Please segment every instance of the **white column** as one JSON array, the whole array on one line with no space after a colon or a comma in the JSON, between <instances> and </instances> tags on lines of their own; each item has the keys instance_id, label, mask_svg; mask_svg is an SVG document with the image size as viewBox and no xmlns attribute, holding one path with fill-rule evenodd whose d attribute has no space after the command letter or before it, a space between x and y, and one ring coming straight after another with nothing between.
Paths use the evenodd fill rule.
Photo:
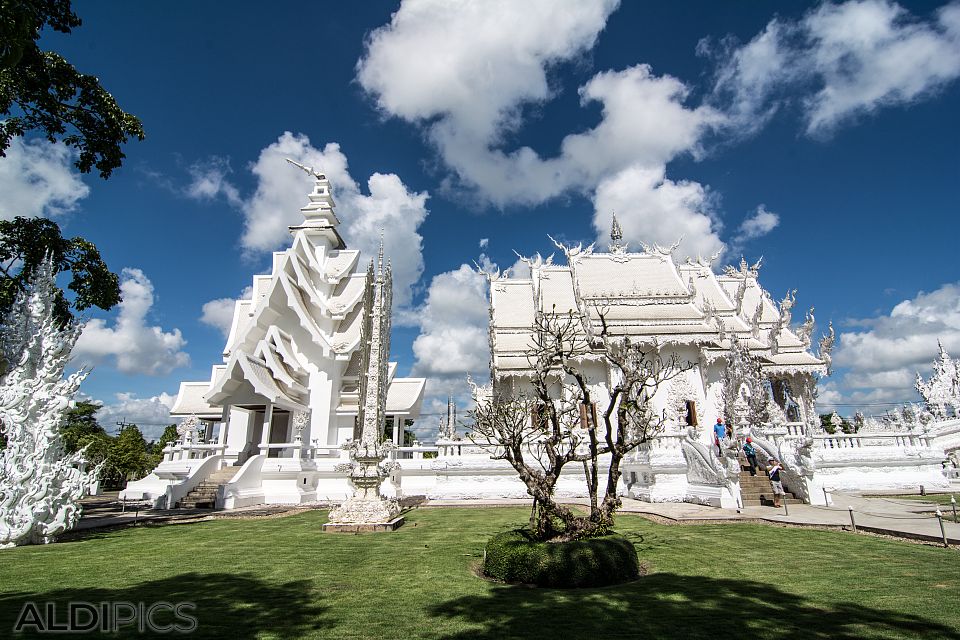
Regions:
<instances>
[{"instance_id":1,"label":"white column","mask_svg":"<svg viewBox=\"0 0 960 640\"><path fill-rule=\"evenodd\" d=\"M265 455L269 455L269 450L267 447L270 441L271 424L273 415L273 404L268 401L265 406L265 413L264 417L260 447L261 453Z\"/></svg>"},{"instance_id":2,"label":"white column","mask_svg":"<svg viewBox=\"0 0 960 640\"><path fill-rule=\"evenodd\" d=\"M403 443L402 438L402 432L400 426L400 419L401 419L399 415L393 415L393 438L394 444L401 447Z\"/></svg>"},{"instance_id":3,"label":"white column","mask_svg":"<svg viewBox=\"0 0 960 640\"><path fill-rule=\"evenodd\" d=\"M224 405L222 414L220 430L218 436L218 444L223 447L225 447L227 440L227 436L230 419L230 405Z\"/></svg>"}]
</instances>

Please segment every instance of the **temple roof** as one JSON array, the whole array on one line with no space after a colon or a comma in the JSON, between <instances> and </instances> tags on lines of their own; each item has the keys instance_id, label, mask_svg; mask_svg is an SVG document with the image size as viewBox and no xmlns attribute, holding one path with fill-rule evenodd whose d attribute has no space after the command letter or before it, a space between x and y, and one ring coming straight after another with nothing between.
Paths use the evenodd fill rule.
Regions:
<instances>
[{"instance_id":1,"label":"temple roof","mask_svg":"<svg viewBox=\"0 0 960 640\"><path fill-rule=\"evenodd\" d=\"M201 382L181 382L178 394L170 413L171 417L186 417L194 415L202 419L214 419L219 420L222 416L222 408L212 406L203 399L210 385L209 381Z\"/></svg>"},{"instance_id":2,"label":"temple roof","mask_svg":"<svg viewBox=\"0 0 960 640\"><path fill-rule=\"evenodd\" d=\"M418 408L422 400L426 383L426 378L394 378L389 385L386 401L386 413L393 415L419 413Z\"/></svg>"},{"instance_id":3,"label":"temple roof","mask_svg":"<svg viewBox=\"0 0 960 640\"><path fill-rule=\"evenodd\" d=\"M589 321L589 332L598 336L602 329L601 311L610 336L628 336L635 340L699 345L708 350L726 350L732 335L759 355L777 354L767 365L790 367L823 367L823 362L809 353L808 347L789 326L788 315L781 320L780 310L756 280L760 263L750 266L742 262L739 270L729 268L723 276L715 273L708 262L700 260L677 265L667 249L645 247L645 253L628 253L621 242L613 241L611 253L594 253L592 247L585 250L564 248L569 264L553 264L551 260L525 259L532 269L529 278L494 277L491 282L491 336L493 363L498 375L529 368L527 359L536 313L574 314L578 322ZM584 307L577 309L577 293ZM776 333L776 344L771 344L771 333Z\"/></svg>"}]
</instances>

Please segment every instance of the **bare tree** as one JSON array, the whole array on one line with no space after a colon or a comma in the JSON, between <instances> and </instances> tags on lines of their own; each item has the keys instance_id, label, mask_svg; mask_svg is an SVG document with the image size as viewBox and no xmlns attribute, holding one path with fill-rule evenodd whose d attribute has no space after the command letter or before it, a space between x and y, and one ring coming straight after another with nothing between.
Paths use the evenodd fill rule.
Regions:
<instances>
[{"instance_id":1,"label":"bare tree","mask_svg":"<svg viewBox=\"0 0 960 640\"><path fill-rule=\"evenodd\" d=\"M621 504L617 491L621 475L620 464L629 453L661 431L666 418L653 410L651 402L659 386L692 365L682 365L674 353L664 358L657 344L642 344L625 338L610 338L603 311L599 314L603 329L601 335L589 341L584 324L590 320L572 312L567 314L537 314L529 355L529 383L517 390L506 383L494 384L486 398L476 387L477 405L473 413L472 439L491 449L493 459L505 459L515 468L534 500L529 526L536 539L576 539L601 535L611 528L614 514ZM590 502L590 515L581 516L555 500L554 491L563 469L569 463L582 463ZM608 393L596 398L584 369L585 361L598 361L609 370ZM603 489L601 463L608 463Z\"/></svg>"}]
</instances>

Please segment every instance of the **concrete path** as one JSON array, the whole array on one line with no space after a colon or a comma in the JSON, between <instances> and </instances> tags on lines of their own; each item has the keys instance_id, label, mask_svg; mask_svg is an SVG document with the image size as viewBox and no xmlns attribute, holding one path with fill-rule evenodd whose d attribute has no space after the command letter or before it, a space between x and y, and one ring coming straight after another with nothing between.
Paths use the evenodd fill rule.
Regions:
<instances>
[{"instance_id":1,"label":"concrete path","mask_svg":"<svg viewBox=\"0 0 960 640\"><path fill-rule=\"evenodd\" d=\"M129 526L147 522L155 524L168 523L183 523L217 518L270 516L293 510L300 510L304 506L262 505L241 508L228 511L216 511L212 509L146 509L140 503L132 502L123 503L118 498L118 492L106 492L97 496L88 497L81 500L83 508L81 519L71 532L102 528Z\"/></svg>"},{"instance_id":2,"label":"concrete path","mask_svg":"<svg viewBox=\"0 0 960 640\"><path fill-rule=\"evenodd\" d=\"M934 542L943 542L939 521L935 515L937 504L920 501L842 493L831 493L832 505L828 507L799 504L777 509L765 506L747 507L737 510L679 503L649 503L625 499L622 511L653 515L678 521L741 520L756 520L797 525L841 527L851 529L850 507L853 509L853 519L860 530ZM949 508L943 511L944 530L950 544L960 544L960 524L952 522L952 513Z\"/></svg>"}]
</instances>

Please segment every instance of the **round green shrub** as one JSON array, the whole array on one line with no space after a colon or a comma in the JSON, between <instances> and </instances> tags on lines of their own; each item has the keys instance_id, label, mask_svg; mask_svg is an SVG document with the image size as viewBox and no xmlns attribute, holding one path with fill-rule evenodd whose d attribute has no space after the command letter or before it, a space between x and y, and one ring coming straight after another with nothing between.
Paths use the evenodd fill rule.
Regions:
<instances>
[{"instance_id":1,"label":"round green shrub","mask_svg":"<svg viewBox=\"0 0 960 640\"><path fill-rule=\"evenodd\" d=\"M622 536L614 534L594 538L558 543L533 541L526 530L521 529L498 534L489 540L485 549L483 571L486 576L505 582L516 582L548 587L568 588L598 586L620 583L635 579L639 576L640 570L637 554L632 543Z\"/></svg>"}]
</instances>

